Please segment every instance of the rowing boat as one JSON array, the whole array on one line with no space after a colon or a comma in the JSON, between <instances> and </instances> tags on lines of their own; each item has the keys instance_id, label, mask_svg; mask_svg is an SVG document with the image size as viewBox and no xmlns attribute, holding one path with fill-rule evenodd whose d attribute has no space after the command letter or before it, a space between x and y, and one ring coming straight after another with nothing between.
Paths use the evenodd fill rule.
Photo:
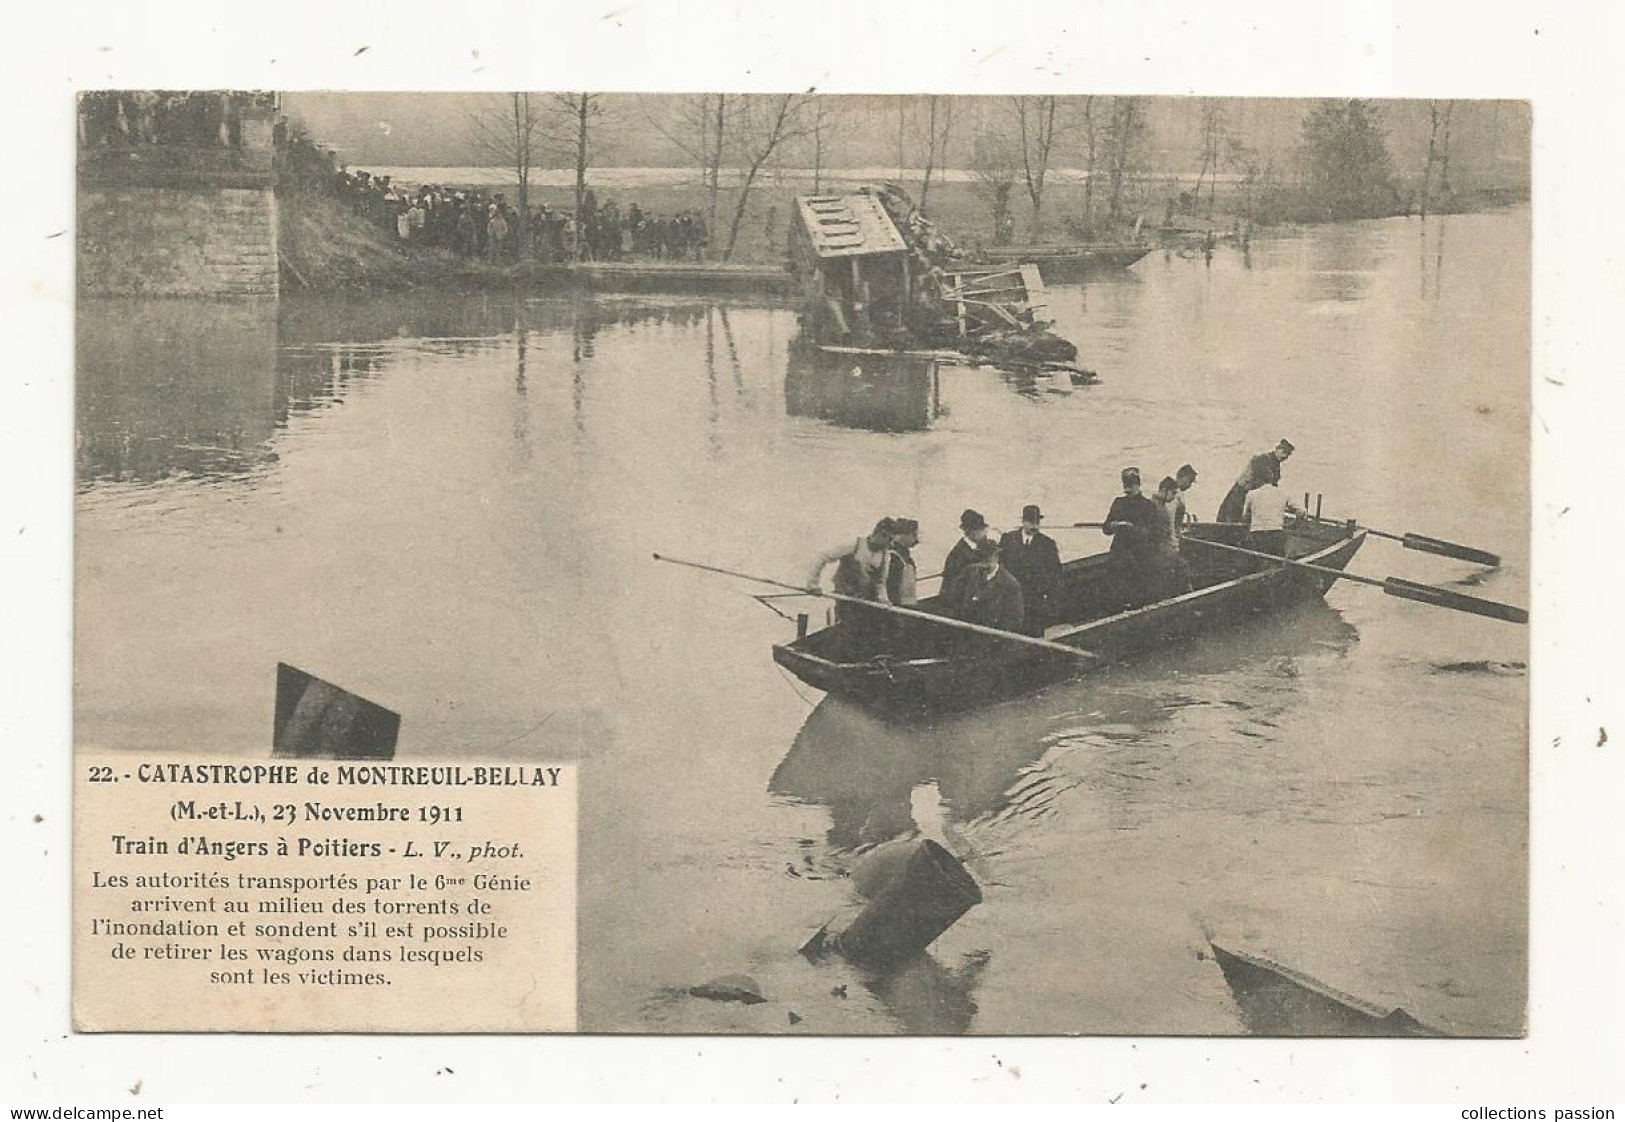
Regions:
<instances>
[{"instance_id":1,"label":"rowing boat","mask_svg":"<svg viewBox=\"0 0 1625 1122\"><path fill-rule=\"evenodd\" d=\"M1054 612L1056 619L1043 638L1093 656L1085 659L956 632L914 618L886 627L838 622L773 647L774 660L808 685L883 712L902 715L952 711L1019 696L1236 622L1322 596L1363 545L1367 531L1356 526L1298 518L1287 530L1287 556L1318 568L1287 566L1217 549L1186 549L1193 588L1188 592L1120 611L1124 597L1105 552L1066 562ZM1197 524L1186 535L1216 542L1238 542L1244 532L1227 525ZM921 612L948 614L940 597L929 597L916 606Z\"/></svg>"},{"instance_id":2,"label":"rowing boat","mask_svg":"<svg viewBox=\"0 0 1625 1122\"><path fill-rule=\"evenodd\" d=\"M1128 268L1150 253L1151 246L1138 243L1097 243L1068 245L1003 246L986 248L982 251L989 261L996 263L1018 262L1036 265L1045 284L1062 284L1080 281L1100 273Z\"/></svg>"}]
</instances>

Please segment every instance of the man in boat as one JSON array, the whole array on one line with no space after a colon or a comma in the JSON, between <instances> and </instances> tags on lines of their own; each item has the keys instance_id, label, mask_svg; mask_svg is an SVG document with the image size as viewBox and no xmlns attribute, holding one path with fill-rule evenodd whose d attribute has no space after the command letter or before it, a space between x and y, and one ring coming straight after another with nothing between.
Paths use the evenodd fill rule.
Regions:
<instances>
[{"instance_id":1,"label":"man in boat","mask_svg":"<svg viewBox=\"0 0 1625 1122\"><path fill-rule=\"evenodd\" d=\"M983 540L977 544L974 560L962 575L955 604L958 617L966 622L1012 632L1025 633L1025 609L1023 592L1020 583L1000 563L1000 546L991 540Z\"/></svg>"},{"instance_id":2,"label":"man in boat","mask_svg":"<svg viewBox=\"0 0 1625 1122\"><path fill-rule=\"evenodd\" d=\"M976 550L988 537L988 525L981 513L967 508L961 515L960 524L962 536L949 553L943 565L941 593L946 603L952 604L957 602L957 584L965 569L974 562Z\"/></svg>"},{"instance_id":3,"label":"man in boat","mask_svg":"<svg viewBox=\"0 0 1625 1122\"><path fill-rule=\"evenodd\" d=\"M825 569L835 564L835 590L837 594L890 604L886 589L886 568L897 524L891 519L881 519L867 535L840 544L818 555L806 580L807 592L821 592ZM835 605L835 621L855 620L854 606L836 600Z\"/></svg>"},{"instance_id":4,"label":"man in boat","mask_svg":"<svg viewBox=\"0 0 1625 1122\"><path fill-rule=\"evenodd\" d=\"M1020 528L1004 534L999 542L1001 566L1017 580L1023 593L1027 630L1033 635L1042 637L1044 628L1056 618L1059 607L1058 600L1062 571L1056 542L1040 530L1042 515L1039 505L1029 504L1023 508Z\"/></svg>"},{"instance_id":5,"label":"man in boat","mask_svg":"<svg viewBox=\"0 0 1625 1122\"><path fill-rule=\"evenodd\" d=\"M1285 557L1285 526L1288 513L1298 514L1298 507L1289 501L1276 484L1267 483L1252 490L1247 496L1242 519L1248 526L1246 548Z\"/></svg>"},{"instance_id":6,"label":"man in boat","mask_svg":"<svg viewBox=\"0 0 1625 1122\"><path fill-rule=\"evenodd\" d=\"M1221 522L1242 522L1247 496L1253 490L1265 484L1280 484L1281 466L1294 450L1294 445L1284 437L1273 450L1253 456L1225 497L1219 509L1217 519Z\"/></svg>"},{"instance_id":7,"label":"man in boat","mask_svg":"<svg viewBox=\"0 0 1625 1122\"><path fill-rule=\"evenodd\" d=\"M1139 468L1129 467L1121 472L1123 494L1115 498L1103 523L1103 532L1112 538L1109 561L1114 610L1125 610L1154 599L1155 575L1150 561L1160 520L1156 503L1142 494Z\"/></svg>"},{"instance_id":8,"label":"man in boat","mask_svg":"<svg viewBox=\"0 0 1625 1122\"><path fill-rule=\"evenodd\" d=\"M1175 477L1178 490L1175 500L1175 520L1176 528L1181 534L1187 524L1196 520L1189 512L1185 496L1195 483L1198 475L1197 470L1187 462L1177 470Z\"/></svg>"},{"instance_id":9,"label":"man in boat","mask_svg":"<svg viewBox=\"0 0 1625 1122\"><path fill-rule=\"evenodd\" d=\"M1157 524L1149 559L1153 574L1154 600L1180 595L1191 590L1191 580L1188 567L1180 551L1180 487L1177 477L1165 477L1160 483L1154 501L1157 512Z\"/></svg>"},{"instance_id":10,"label":"man in boat","mask_svg":"<svg viewBox=\"0 0 1625 1122\"><path fill-rule=\"evenodd\" d=\"M917 567L910 550L918 543L918 520L906 518L893 519L894 525L887 564L886 588L888 601L896 606L913 607L918 601L916 584L917 578Z\"/></svg>"}]
</instances>

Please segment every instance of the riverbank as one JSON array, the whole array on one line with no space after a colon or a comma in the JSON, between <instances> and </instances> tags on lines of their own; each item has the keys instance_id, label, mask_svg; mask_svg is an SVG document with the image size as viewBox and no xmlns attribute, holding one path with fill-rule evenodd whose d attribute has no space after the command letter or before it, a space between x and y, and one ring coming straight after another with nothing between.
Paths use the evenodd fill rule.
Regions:
<instances>
[{"instance_id":1,"label":"riverbank","mask_svg":"<svg viewBox=\"0 0 1625 1122\"><path fill-rule=\"evenodd\" d=\"M412 246L365 222L319 190L281 194L281 255L284 292L383 291L427 287L481 288L578 285L567 267L527 261L498 263L462 257L441 249ZM767 180L751 193L734 237L732 217L739 201L736 190L723 190L719 197L719 222L710 229L713 262L644 262L652 275L674 268L701 269L688 278L698 291L732 291L740 286L727 273L733 268L782 269L794 197L810 188L802 179ZM1138 218L1142 237L1155 237L1166 217L1167 201L1138 196L1115 221L1104 216L1103 189L1090 194L1083 183L1057 182L1047 188L1040 224L1034 231L1030 206L1019 192L1010 203L1018 242L1032 245L1130 240ZM1254 217L1248 225L1256 232L1320 225L1341 220L1304 193L1282 188L1247 199L1239 189L1227 184L1216 193L1211 218L1203 200L1192 208L1197 214L1175 214L1174 225L1181 229L1231 231L1250 209ZM994 212L979 184L933 184L924 201L933 220L962 246L993 246ZM709 213L708 193L699 184L646 184L599 192L599 204L615 201L624 213L635 203L645 214ZM1521 201L1505 192L1462 192L1430 203L1431 214L1484 212ZM529 205L568 211L573 205L573 191L561 187L532 187ZM862 182L831 179L821 186L824 191L854 191ZM629 273L624 278L633 291L660 287ZM1411 212L1397 197L1389 213L1374 217L1397 217ZM918 182L907 185L917 199L921 194ZM613 262L607 273L624 269L626 263ZM1083 223L1086 205L1096 221ZM731 240L734 253L720 261Z\"/></svg>"}]
</instances>

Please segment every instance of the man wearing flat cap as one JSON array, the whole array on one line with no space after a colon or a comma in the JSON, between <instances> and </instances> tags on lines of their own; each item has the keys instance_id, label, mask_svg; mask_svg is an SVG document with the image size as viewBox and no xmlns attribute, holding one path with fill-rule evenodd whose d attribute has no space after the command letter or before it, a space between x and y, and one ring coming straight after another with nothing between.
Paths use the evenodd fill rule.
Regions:
<instances>
[{"instance_id":1,"label":"man wearing flat cap","mask_svg":"<svg viewBox=\"0 0 1625 1122\"><path fill-rule=\"evenodd\" d=\"M1177 492L1174 502L1176 529L1182 533L1186 525L1195 520L1188 510L1186 495L1196 481L1198 474L1193 465L1186 463L1179 468L1174 476L1177 486Z\"/></svg>"},{"instance_id":2,"label":"man wearing flat cap","mask_svg":"<svg viewBox=\"0 0 1625 1122\"><path fill-rule=\"evenodd\" d=\"M1227 494L1219 509L1217 519L1221 522L1243 522L1248 492L1266 484L1279 484L1281 480L1281 466L1295 449L1290 441L1283 437L1273 450L1253 456Z\"/></svg>"},{"instance_id":3,"label":"man wearing flat cap","mask_svg":"<svg viewBox=\"0 0 1625 1122\"><path fill-rule=\"evenodd\" d=\"M972 509L965 509L960 518L961 539L957 541L944 562L942 573L941 595L948 604L957 603L957 585L966 568L974 562L976 550L988 537L988 525L983 515Z\"/></svg>"},{"instance_id":4,"label":"man wearing flat cap","mask_svg":"<svg viewBox=\"0 0 1625 1122\"><path fill-rule=\"evenodd\" d=\"M844 596L889 604L887 589L887 567L895 524L892 518L886 517L879 520L868 535L848 540L818 554L808 572L804 585L813 594L820 595L822 573L832 562L837 566L833 582L833 591ZM834 612L835 622L848 624L849 631L856 642L885 630L881 624L882 613L848 602L836 602Z\"/></svg>"},{"instance_id":5,"label":"man wearing flat cap","mask_svg":"<svg viewBox=\"0 0 1625 1122\"><path fill-rule=\"evenodd\" d=\"M964 570L958 586L959 593L955 602L958 617L969 623L1024 634L1025 626L1024 598L1020 584L1000 563L1000 546L991 540L984 540L977 545L973 563Z\"/></svg>"},{"instance_id":6,"label":"man wearing flat cap","mask_svg":"<svg viewBox=\"0 0 1625 1122\"><path fill-rule=\"evenodd\" d=\"M1044 628L1055 619L1059 605L1057 601L1061 579L1061 564L1056 542L1041 531L1042 514L1038 505L1030 504L1023 508L1020 528L1004 534L1000 540L1001 566L1017 580L1023 592L1027 628L1030 634L1042 636Z\"/></svg>"}]
</instances>

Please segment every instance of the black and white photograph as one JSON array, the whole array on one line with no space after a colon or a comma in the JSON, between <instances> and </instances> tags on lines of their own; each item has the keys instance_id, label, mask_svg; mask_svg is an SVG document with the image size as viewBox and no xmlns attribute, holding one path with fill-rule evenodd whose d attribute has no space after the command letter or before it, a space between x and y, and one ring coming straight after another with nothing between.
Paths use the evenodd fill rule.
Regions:
<instances>
[{"instance_id":1,"label":"black and white photograph","mask_svg":"<svg viewBox=\"0 0 1625 1122\"><path fill-rule=\"evenodd\" d=\"M431 770L493 761L515 783L559 760L579 775L576 1026L586 1033L1520 1038L1528 1029L1532 110L1521 99L1096 95L1060 95L96 89L77 94L74 743L78 752L268 763L322 759Z\"/></svg>"}]
</instances>

